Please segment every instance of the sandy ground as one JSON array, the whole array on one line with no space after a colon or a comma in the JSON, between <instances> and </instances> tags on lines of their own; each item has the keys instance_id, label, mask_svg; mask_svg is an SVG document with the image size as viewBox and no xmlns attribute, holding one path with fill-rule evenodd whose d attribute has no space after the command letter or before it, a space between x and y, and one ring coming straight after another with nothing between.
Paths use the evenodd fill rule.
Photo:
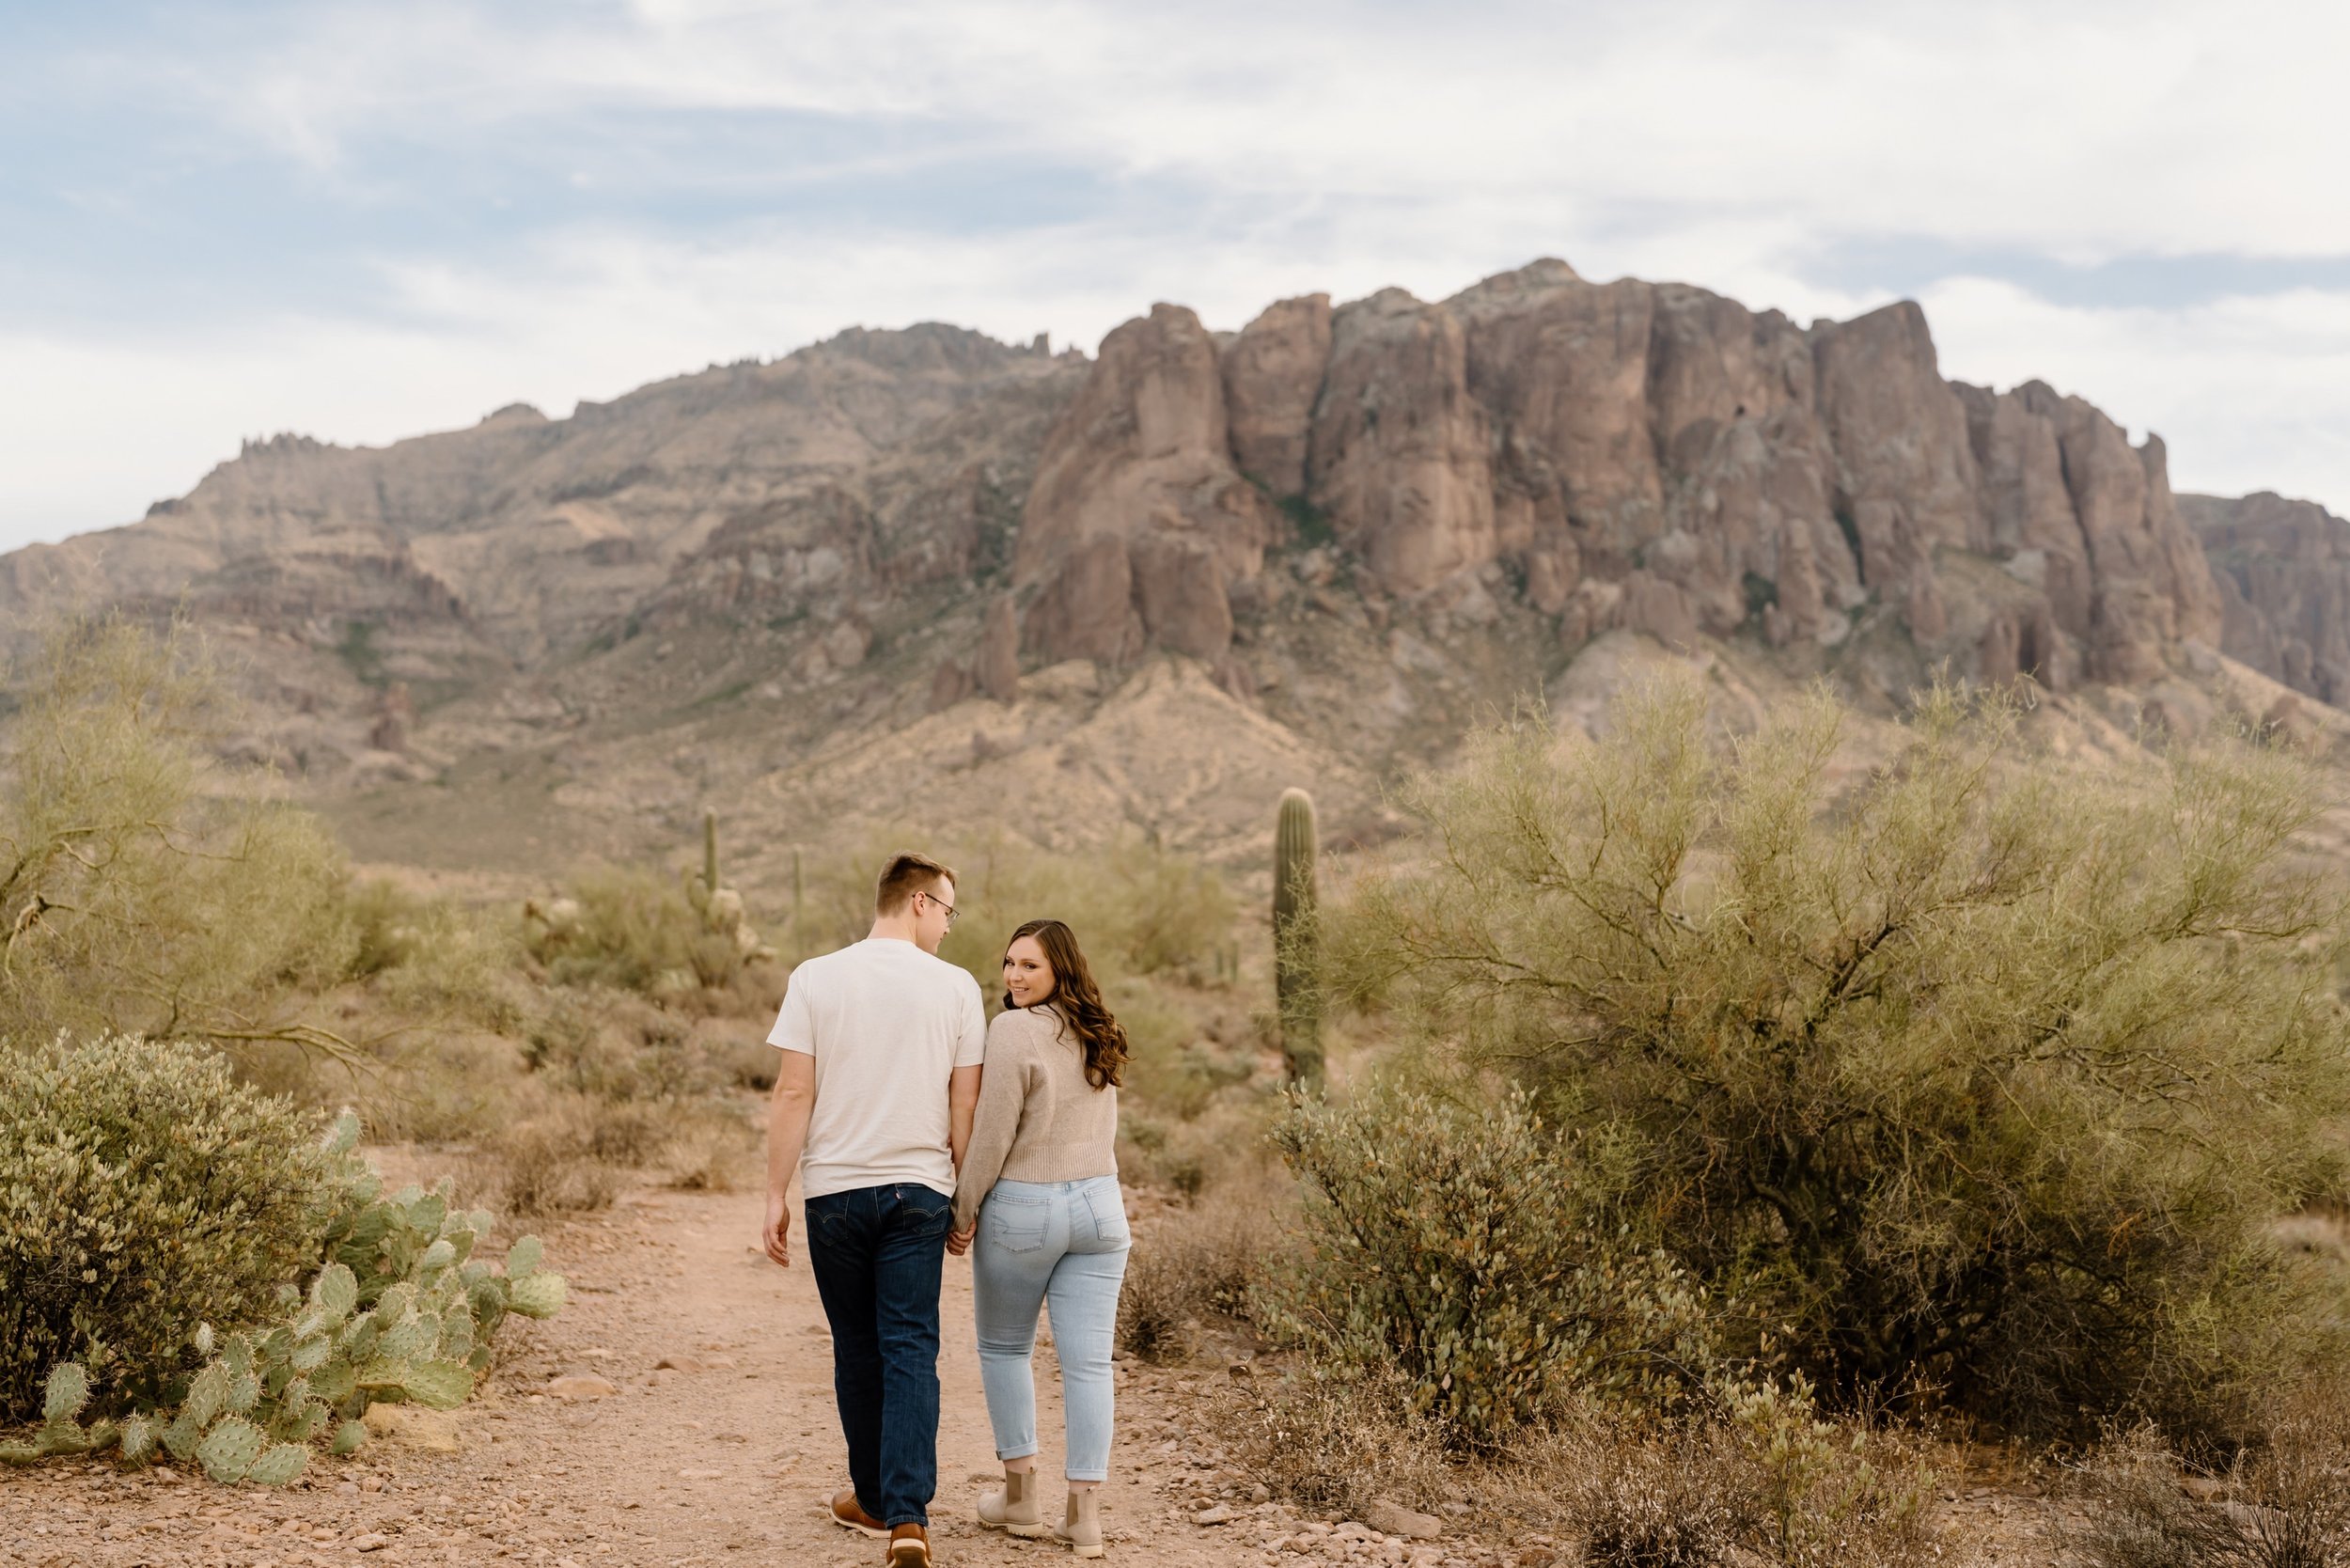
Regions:
<instances>
[{"instance_id":1,"label":"sandy ground","mask_svg":"<svg viewBox=\"0 0 2350 1568\"><path fill-rule=\"evenodd\" d=\"M550 1261L572 1279L571 1305L545 1325L516 1322L501 1336L502 1366L467 1408L379 1438L347 1462L319 1457L296 1489L223 1488L164 1469L124 1475L107 1465L68 1461L0 1475L0 1563L11 1568L516 1562L582 1568L608 1565L855 1564L879 1561L881 1544L829 1524L822 1502L846 1477L832 1397L829 1336L806 1261L780 1270L756 1251L759 1196L640 1193L609 1215L548 1230ZM1313 1523L1253 1500L1248 1481L1223 1469L1205 1401L1221 1367L1164 1370L1121 1360L1120 1434L1104 1510L1112 1560L1191 1568L1266 1561L1267 1548ZM1071 1560L1064 1545L1014 1540L972 1523L972 1505L995 1469L973 1344L968 1262L948 1260L939 1497L933 1507L933 1547L940 1563L1039 1564ZM1317 1556L1431 1564L1500 1561L1500 1553L1469 1542L1373 1542L1359 1528L1328 1534ZM1045 1504L1058 1511L1060 1406L1050 1348L1039 1350ZM613 1389L572 1398L549 1390L584 1376ZM1221 1501L1234 1520L1202 1528L1194 1514Z\"/></svg>"},{"instance_id":2,"label":"sandy ground","mask_svg":"<svg viewBox=\"0 0 2350 1568\"><path fill-rule=\"evenodd\" d=\"M787 1272L758 1254L759 1196L633 1194L610 1214L548 1230L550 1258L572 1281L572 1304L551 1323L516 1323L500 1337L504 1361L471 1405L446 1418L424 1413L346 1461L319 1457L295 1489L222 1488L165 1468L122 1475L104 1463L67 1462L0 1474L0 1564L9 1568L306 1568L321 1564L524 1564L572 1568L847 1565L878 1562L881 1544L829 1525L822 1502L846 1477L830 1387L830 1341L805 1259ZM1211 1398L1224 1366L1161 1369L1121 1360L1120 1427L1104 1513L1112 1561L1181 1568L1323 1561L1439 1568L1543 1568L1578 1557L1571 1542L1476 1540L1458 1528L1434 1542L1384 1537L1356 1522L1300 1519L1225 1465ZM1018 1541L975 1525L971 1506L995 1471L973 1344L968 1262L949 1259L947 1272L939 1497L933 1506L933 1547L939 1563L1043 1565L1072 1560L1059 1544ZM1959 1490L1945 1506L1955 1542L1998 1536L2017 1544L1979 1560L2041 1562L2008 1499ZM1045 1506L1058 1511L1059 1404L1051 1351L1039 1349ZM1231 1519L1203 1527L1195 1516L1220 1505Z\"/></svg>"}]
</instances>

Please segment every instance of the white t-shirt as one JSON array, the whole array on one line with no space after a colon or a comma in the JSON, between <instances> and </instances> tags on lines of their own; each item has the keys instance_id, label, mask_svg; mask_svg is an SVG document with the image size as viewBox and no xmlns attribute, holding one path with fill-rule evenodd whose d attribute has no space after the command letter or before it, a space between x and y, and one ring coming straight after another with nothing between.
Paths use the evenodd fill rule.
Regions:
<instances>
[{"instance_id":1,"label":"white t-shirt","mask_svg":"<svg viewBox=\"0 0 2350 1568\"><path fill-rule=\"evenodd\" d=\"M769 1042L781 1049L810 1055L815 1058L816 1092L800 1171L804 1198L903 1183L920 1184L951 1197L955 1181L949 1140L949 1079L952 1069L982 1064L987 1031L979 984L967 971L926 952L910 940L870 938L796 966Z\"/></svg>"}]
</instances>

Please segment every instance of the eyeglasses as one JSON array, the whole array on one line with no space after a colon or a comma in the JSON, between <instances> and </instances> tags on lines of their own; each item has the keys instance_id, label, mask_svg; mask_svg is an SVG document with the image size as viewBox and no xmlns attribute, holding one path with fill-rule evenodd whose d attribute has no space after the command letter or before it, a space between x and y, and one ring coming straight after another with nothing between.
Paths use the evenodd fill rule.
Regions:
<instances>
[{"instance_id":1,"label":"eyeglasses","mask_svg":"<svg viewBox=\"0 0 2350 1568\"><path fill-rule=\"evenodd\" d=\"M933 905L945 911L948 929L952 928L959 915L957 908L925 890L917 894Z\"/></svg>"}]
</instances>

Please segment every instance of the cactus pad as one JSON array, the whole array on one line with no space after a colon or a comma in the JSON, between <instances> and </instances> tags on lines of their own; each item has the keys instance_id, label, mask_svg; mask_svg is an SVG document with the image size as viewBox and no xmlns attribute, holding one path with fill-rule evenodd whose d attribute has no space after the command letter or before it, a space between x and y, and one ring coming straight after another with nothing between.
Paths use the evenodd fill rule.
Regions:
<instances>
[{"instance_id":1,"label":"cactus pad","mask_svg":"<svg viewBox=\"0 0 2350 1568\"><path fill-rule=\"evenodd\" d=\"M123 1421L120 1429L119 1450L122 1460L132 1464L144 1463L151 1454L159 1439L156 1425L148 1416L133 1415Z\"/></svg>"},{"instance_id":2,"label":"cactus pad","mask_svg":"<svg viewBox=\"0 0 2350 1568\"><path fill-rule=\"evenodd\" d=\"M335 1262L324 1268L314 1281L311 1299L320 1309L339 1316L346 1316L355 1309L357 1303L357 1285L355 1277L348 1266Z\"/></svg>"},{"instance_id":3,"label":"cactus pad","mask_svg":"<svg viewBox=\"0 0 2350 1568\"><path fill-rule=\"evenodd\" d=\"M196 1458L214 1482L231 1482L243 1479L261 1450L264 1439L259 1430L239 1417L228 1417L212 1428L196 1449Z\"/></svg>"},{"instance_id":4,"label":"cactus pad","mask_svg":"<svg viewBox=\"0 0 2350 1568\"><path fill-rule=\"evenodd\" d=\"M530 1275L540 1268L543 1261L543 1244L536 1235L526 1235L517 1240L509 1249L506 1259L507 1273L509 1279L517 1279Z\"/></svg>"},{"instance_id":5,"label":"cactus pad","mask_svg":"<svg viewBox=\"0 0 2350 1568\"><path fill-rule=\"evenodd\" d=\"M86 1405L89 1395L88 1378L84 1369L76 1363L65 1362L53 1369L46 1382L42 1417L44 1424L57 1425L76 1419Z\"/></svg>"},{"instance_id":6,"label":"cactus pad","mask_svg":"<svg viewBox=\"0 0 2350 1568\"><path fill-rule=\"evenodd\" d=\"M354 1419L343 1421L337 1429L330 1446L330 1452L337 1456L345 1456L355 1452L366 1443L368 1434L364 1422Z\"/></svg>"},{"instance_id":7,"label":"cactus pad","mask_svg":"<svg viewBox=\"0 0 2350 1568\"><path fill-rule=\"evenodd\" d=\"M266 1449L252 1463L244 1478L257 1484L274 1486L288 1486L305 1471L308 1456L306 1448L289 1442Z\"/></svg>"},{"instance_id":8,"label":"cactus pad","mask_svg":"<svg viewBox=\"0 0 2350 1568\"><path fill-rule=\"evenodd\" d=\"M533 1273L521 1278L509 1281L509 1309L524 1316L541 1319L554 1316L561 1309L567 1299L566 1282L561 1275L543 1273Z\"/></svg>"},{"instance_id":9,"label":"cactus pad","mask_svg":"<svg viewBox=\"0 0 2350 1568\"><path fill-rule=\"evenodd\" d=\"M220 1363L215 1362L205 1367L192 1382L183 1410L198 1428L208 1427L225 1407L229 1390L229 1374Z\"/></svg>"},{"instance_id":10,"label":"cactus pad","mask_svg":"<svg viewBox=\"0 0 2350 1568\"><path fill-rule=\"evenodd\" d=\"M428 1328L426 1319L412 1315L403 1319L381 1338L377 1356L385 1360L404 1363L423 1358L439 1337L437 1320Z\"/></svg>"},{"instance_id":11,"label":"cactus pad","mask_svg":"<svg viewBox=\"0 0 2350 1568\"><path fill-rule=\"evenodd\" d=\"M162 1444L173 1457L185 1462L193 1457L203 1434L202 1425L194 1420L191 1408L183 1405L180 1415L159 1434Z\"/></svg>"}]
</instances>

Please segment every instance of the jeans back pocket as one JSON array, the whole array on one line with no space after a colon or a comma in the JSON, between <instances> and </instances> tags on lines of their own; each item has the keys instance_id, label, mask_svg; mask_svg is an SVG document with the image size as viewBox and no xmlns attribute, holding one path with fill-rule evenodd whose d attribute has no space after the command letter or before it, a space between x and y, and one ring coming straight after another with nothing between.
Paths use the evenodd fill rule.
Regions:
<instances>
[{"instance_id":1,"label":"jeans back pocket","mask_svg":"<svg viewBox=\"0 0 2350 1568\"><path fill-rule=\"evenodd\" d=\"M991 1244L1010 1253L1026 1253L1037 1250L1044 1245L1049 1216L1047 1201L1042 1198L1015 1197L997 1192L986 1199L982 1211L983 1231Z\"/></svg>"},{"instance_id":2,"label":"jeans back pocket","mask_svg":"<svg viewBox=\"0 0 2350 1568\"><path fill-rule=\"evenodd\" d=\"M1115 1178L1105 1178L1080 1188L1080 1197L1092 1221L1095 1236L1102 1250L1115 1250L1132 1246L1131 1229L1123 1209L1122 1194Z\"/></svg>"}]
</instances>

